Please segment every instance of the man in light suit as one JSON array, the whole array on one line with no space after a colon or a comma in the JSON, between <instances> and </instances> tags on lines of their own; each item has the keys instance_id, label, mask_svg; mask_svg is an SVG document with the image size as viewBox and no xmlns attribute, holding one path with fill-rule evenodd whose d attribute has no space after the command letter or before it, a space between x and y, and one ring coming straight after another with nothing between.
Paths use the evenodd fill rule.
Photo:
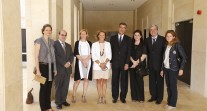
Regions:
<instances>
[{"instance_id":1,"label":"man in light suit","mask_svg":"<svg viewBox=\"0 0 207 111\"><path fill-rule=\"evenodd\" d=\"M56 59L57 75L55 75L55 80L54 78L55 86L55 102L57 106L57 109L62 109L62 105L67 106L71 105L66 101L69 87L70 77L71 72L72 74L72 69L71 65L73 61L74 57L72 51L71 45L65 42L67 36L67 32L65 30L61 30L59 33L59 39L54 42L55 54Z\"/></svg>"},{"instance_id":2,"label":"man in light suit","mask_svg":"<svg viewBox=\"0 0 207 111\"><path fill-rule=\"evenodd\" d=\"M148 101L149 102L157 101L156 102L156 104L160 104L162 102L163 98L164 84L164 80L162 76L160 75L163 58L164 49L165 45L165 40L163 36L158 35L158 26L156 25L151 25L150 28L150 34L152 35L145 40L146 49L145 54L147 54L147 60L148 64L147 65L149 69L150 72L149 77L149 86L151 97Z\"/></svg>"},{"instance_id":3,"label":"man in light suit","mask_svg":"<svg viewBox=\"0 0 207 111\"><path fill-rule=\"evenodd\" d=\"M130 59L130 55L131 39L129 36L125 35L127 24L125 23L120 23L119 26L119 33L116 35L111 37L110 41L111 45L112 53L112 61L111 59L112 66L112 91L113 103L116 103L119 96L119 81L121 82L121 86L120 99L122 103L126 103L126 97L128 90L128 66Z\"/></svg>"}]
</instances>

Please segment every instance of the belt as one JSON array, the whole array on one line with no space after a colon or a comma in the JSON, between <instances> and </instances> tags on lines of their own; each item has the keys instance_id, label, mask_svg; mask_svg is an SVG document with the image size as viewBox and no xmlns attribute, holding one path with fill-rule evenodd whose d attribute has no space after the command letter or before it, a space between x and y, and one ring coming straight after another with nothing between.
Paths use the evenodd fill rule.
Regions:
<instances>
[{"instance_id":1,"label":"belt","mask_svg":"<svg viewBox=\"0 0 207 111\"><path fill-rule=\"evenodd\" d=\"M41 64L48 65L50 63L40 62L38 63Z\"/></svg>"}]
</instances>

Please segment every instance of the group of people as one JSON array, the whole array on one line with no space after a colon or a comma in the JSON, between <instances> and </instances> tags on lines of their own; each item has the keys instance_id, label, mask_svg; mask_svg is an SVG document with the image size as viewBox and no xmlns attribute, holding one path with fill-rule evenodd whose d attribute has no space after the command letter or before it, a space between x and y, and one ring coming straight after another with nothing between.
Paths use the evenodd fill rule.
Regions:
<instances>
[{"instance_id":1,"label":"group of people","mask_svg":"<svg viewBox=\"0 0 207 111\"><path fill-rule=\"evenodd\" d=\"M62 109L62 105L69 106L70 104L66 101L72 68L71 65L73 63L74 55L76 58L75 65L74 80L72 96L72 103L76 103L76 95L77 89L81 80L83 81L82 103L87 103L86 94L89 83L92 79L95 79L97 83L97 89L98 95L97 104L106 104L106 98L107 80L109 79L112 69L112 102L116 104L119 98L122 103L126 103L126 97L128 90L128 73L129 71L131 95L132 102L138 102L142 103L145 101L144 90L144 82L143 77L138 74L137 68L141 67L141 63L145 67L149 69L149 86L151 97L148 102L156 101L156 104L161 104L163 99L164 85L164 76L166 81L168 95L166 108L170 110L176 108L178 94L177 87L177 77L182 75L186 62L186 55L183 48L180 44L176 33L172 30L168 30L165 35L165 37L158 35L158 25L151 25L149 30L151 36L144 40L140 30L135 30L133 33L133 37L131 38L125 34L127 26L126 23L121 22L119 25L118 33L110 38L110 42L106 41L106 31L98 31L96 37L97 41L92 44L88 39L88 34L87 30L83 29L79 32L79 40L75 42L74 53L73 52L70 44L66 43L67 32L65 30L61 30L58 34L58 40L54 41L50 38L51 36L52 29L51 25L47 24L43 26L42 31L43 36L35 40L35 64L37 71L37 76L43 76L47 78L45 84L40 84L39 100L41 111L54 111L51 107L51 99L50 101L52 83L54 80L55 86L55 101L57 109Z\"/></svg>"}]
</instances>

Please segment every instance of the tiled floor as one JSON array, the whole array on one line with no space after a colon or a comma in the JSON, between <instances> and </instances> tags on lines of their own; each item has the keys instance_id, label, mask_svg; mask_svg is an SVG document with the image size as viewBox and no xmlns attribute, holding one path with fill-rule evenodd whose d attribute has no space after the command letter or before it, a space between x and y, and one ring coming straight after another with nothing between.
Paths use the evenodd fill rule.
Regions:
<instances>
[{"instance_id":1,"label":"tiled floor","mask_svg":"<svg viewBox=\"0 0 207 111\"><path fill-rule=\"evenodd\" d=\"M145 101L144 103L137 103L131 102L130 94L130 90L129 88L127 96L126 100L127 102L128 103L124 104L119 101L116 104L112 103L111 90L111 79L108 80L107 97L107 104L97 104L97 97L96 84L94 79L92 82L90 82L87 94L87 103L82 103L81 101L82 89L82 85L81 83L77 92L77 102L73 104L72 102L71 104L71 95L73 82L74 82L72 77L71 80L69 90L69 94L67 100L70 102L71 106L67 107L63 107L63 109L59 111L164 111L165 111L164 107L166 104L166 98L167 96L166 91L166 87L165 90L164 99L161 105L157 105L154 103L149 103ZM205 98L194 92L190 90L189 86L181 82L178 82L178 91L179 91L177 107L176 111L207 111L207 98ZM38 102L36 102L30 105L24 104L24 111L40 111ZM148 83L148 77L144 77L145 87L145 96L146 100L150 98ZM57 111L58 111L55 107L54 100L52 102L52 107ZM23 68L23 72L25 73L26 68ZM24 89L24 95L26 95L26 91ZM25 96L24 99L25 101Z\"/></svg>"}]
</instances>

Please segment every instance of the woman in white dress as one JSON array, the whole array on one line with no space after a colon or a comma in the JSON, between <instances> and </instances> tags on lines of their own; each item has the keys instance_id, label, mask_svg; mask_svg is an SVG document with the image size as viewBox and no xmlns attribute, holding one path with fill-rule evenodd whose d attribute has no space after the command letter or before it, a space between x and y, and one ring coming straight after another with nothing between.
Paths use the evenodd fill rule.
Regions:
<instances>
[{"instance_id":1,"label":"woman in white dress","mask_svg":"<svg viewBox=\"0 0 207 111\"><path fill-rule=\"evenodd\" d=\"M106 96L107 82L108 77L109 79L110 73L110 69L111 69L110 65L111 55L112 57L111 51L111 47L110 43L105 41L106 37L106 33L103 31L98 31L97 36L98 41L92 44L92 59L94 63L93 64L93 79L95 79L97 80L97 84L98 98L98 103L106 103Z\"/></svg>"},{"instance_id":2,"label":"woman in white dress","mask_svg":"<svg viewBox=\"0 0 207 111\"><path fill-rule=\"evenodd\" d=\"M91 49L92 44L91 42L87 40L88 33L87 30L83 29L82 29L79 34L80 34L80 40L76 41L74 50L74 54L76 57L75 70L74 77L74 81L75 81L73 86L73 90L72 101L74 104L76 101L76 92L80 82L80 80L84 80L83 87L82 102L85 103L86 103L86 98L85 98L89 82L89 80L92 80L92 68Z\"/></svg>"}]
</instances>

